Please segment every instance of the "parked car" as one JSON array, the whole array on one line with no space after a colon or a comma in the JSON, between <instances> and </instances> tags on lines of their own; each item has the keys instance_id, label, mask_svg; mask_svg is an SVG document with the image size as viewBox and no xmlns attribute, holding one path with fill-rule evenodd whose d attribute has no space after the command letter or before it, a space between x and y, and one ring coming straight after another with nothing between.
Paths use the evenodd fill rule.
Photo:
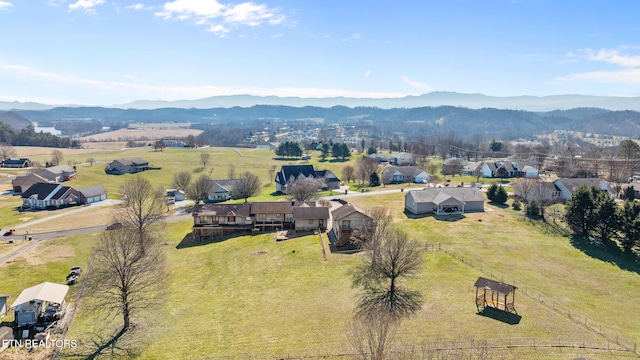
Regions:
<instances>
[{"instance_id":1,"label":"parked car","mask_svg":"<svg viewBox=\"0 0 640 360\"><path fill-rule=\"evenodd\" d=\"M79 275L82 271L82 267L80 266L75 266L71 268L71 273L77 273Z\"/></svg>"},{"instance_id":2,"label":"parked car","mask_svg":"<svg viewBox=\"0 0 640 360\"><path fill-rule=\"evenodd\" d=\"M118 222L114 223L112 223L107 225L106 228L106 230L114 230L121 229L123 227L122 223Z\"/></svg>"}]
</instances>

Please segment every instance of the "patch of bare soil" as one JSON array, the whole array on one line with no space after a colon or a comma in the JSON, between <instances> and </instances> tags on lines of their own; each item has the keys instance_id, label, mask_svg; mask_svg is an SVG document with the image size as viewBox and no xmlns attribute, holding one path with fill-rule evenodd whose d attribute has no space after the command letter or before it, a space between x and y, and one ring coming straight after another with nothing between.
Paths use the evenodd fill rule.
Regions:
<instances>
[{"instance_id":1,"label":"patch of bare soil","mask_svg":"<svg viewBox=\"0 0 640 360\"><path fill-rule=\"evenodd\" d=\"M34 248L27 251L22 255L25 259L29 265L39 265L44 264L48 262L66 258L71 258L75 257L75 250L72 246L64 245L54 245L50 246L43 246Z\"/></svg>"}]
</instances>

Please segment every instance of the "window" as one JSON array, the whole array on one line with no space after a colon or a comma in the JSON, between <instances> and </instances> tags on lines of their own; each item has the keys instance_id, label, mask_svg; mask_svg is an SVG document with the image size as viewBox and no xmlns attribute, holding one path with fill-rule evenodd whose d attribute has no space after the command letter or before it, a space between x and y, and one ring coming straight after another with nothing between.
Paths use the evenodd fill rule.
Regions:
<instances>
[{"instance_id":1,"label":"window","mask_svg":"<svg viewBox=\"0 0 640 360\"><path fill-rule=\"evenodd\" d=\"M263 220L267 219L266 218L266 214L262 213L260 214L258 214L258 219Z\"/></svg>"},{"instance_id":2,"label":"window","mask_svg":"<svg viewBox=\"0 0 640 360\"><path fill-rule=\"evenodd\" d=\"M234 216L229 216L228 219L228 223L235 223L236 219L236 217Z\"/></svg>"},{"instance_id":3,"label":"window","mask_svg":"<svg viewBox=\"0 0 640 360\"><path fill-rule=\"evenodd\" d=\"M276 218L280 218L281 216L281 214L277 213L276 216Z\"/></svg>"},{"instance_id":4,"label":"window","mask_svg":"<svg viewBox=\"0 0 640 360\"><path fill-rule=\"evenodd\" d=\"M309 224L313 224L313 219L309 219Z\"/></svg>"},{"instance_id":5,"label":"window","mask_svg":"<svg viewBox=\"0 0 640 360\"><path fill-rule=\"evenodd\" d=\"M350 230L350 220L343 220L342 223L342 230Z\"/></svg>"},{"instance_id":6,"label":"window","mask_svg":"<svg viewBox=\"0 0 640 360\"><path fill-rule=\"evenodd\" d=\"M207 223L207 217L205 216L200 216L199 220L199 224L200 223L202 224Z\"/></svg>"}]
</instances>

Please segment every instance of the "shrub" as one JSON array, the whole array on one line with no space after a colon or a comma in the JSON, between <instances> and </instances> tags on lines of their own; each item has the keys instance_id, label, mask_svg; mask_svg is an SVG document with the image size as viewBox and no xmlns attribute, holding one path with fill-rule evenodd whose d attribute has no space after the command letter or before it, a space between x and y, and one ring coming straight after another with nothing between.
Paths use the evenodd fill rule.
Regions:
<instances>
[{"instance_id":1,"label":"shrub","mask_svg":"<svg viewBox=\"0 0 640 360\"><path fill-rule=\"evenodd\" d=\"M518 199L514 199L514 200L512 204L512 208L517 211L520 211L521 209L521 203Z\"/></svg>"}]
</instances>

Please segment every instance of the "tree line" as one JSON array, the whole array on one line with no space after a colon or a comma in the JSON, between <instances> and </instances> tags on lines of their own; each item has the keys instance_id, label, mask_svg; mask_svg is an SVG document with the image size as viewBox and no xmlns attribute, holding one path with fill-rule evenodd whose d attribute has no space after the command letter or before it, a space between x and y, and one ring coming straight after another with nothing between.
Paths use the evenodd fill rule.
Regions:
<instances>
[{"instance_id":1,"label":"tree line","mask_svg":"<svg viewBox=\"0 0 640 360\"><path fill-rule=\"evenodd\" d=\"M0 121L0 143L13 145L14 146L35 146L48 147L67 148L71 146L71 140L65 137L61 137L48 133L40 132L36 132L33 126L29 126L21 130L17 131L10 126Z\"/></svg>"}]
</instances>

